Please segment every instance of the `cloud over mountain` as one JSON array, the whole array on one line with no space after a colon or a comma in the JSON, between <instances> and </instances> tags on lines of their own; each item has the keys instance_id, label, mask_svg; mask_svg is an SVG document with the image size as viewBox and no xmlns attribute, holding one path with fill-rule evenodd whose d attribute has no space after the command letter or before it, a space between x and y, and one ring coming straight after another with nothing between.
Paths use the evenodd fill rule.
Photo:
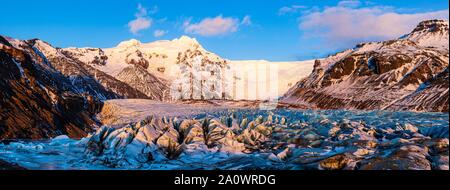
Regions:
<instances>
[{"instance_id":1,"label":"cloud over mountain","mask_svg":"<svg viewBox=\"0 0 450 190\"><path fill-rule=\"evenodd\" d=\"M377 41L395 38L407 33L414 28L417 23L423 20L432 19L443 19L448 20L449 9L429 12L415 13L400 13L391 7L379 6L361 7L359 1L342 1L337 6L331 7L325 7L324 9L313 11L300 17L299 29L303 32L305 38L318 38L328 42L329 45L340 48L347 48L353 44L365 41Z\"/></svg>"},{"instance_id":2,"label":"cloud over mountain","mask_svg":"<svg viewBox=\"0 0 450 190\"><path fill-rule=\"evenodd\" d=\"M284 15L292 13L297 13L299 10L307 8L306 6L300 5L290 5L292 6L287 6L281 7L278 11L278 15Z\"/></svg>"},{"instance_id":3,"label":"cloud over mountain","mask_svg":"<svg viewBox=\"0 0 450 190\"><path fill-rule=\"evenodd\" d=\"M197 23L191 23L191 19L186 20L183 24L184 29L185 33L195 34L208 37L215 36L219 36L228 34L233 33L237 31L241 25L244 26L248 26L252 24L250 15L245 15L242 19L231 17L224 17L221 15L214 17L208 17L204 19Z\"/></svg>"},{"instance_id":4,"label":"cloud over mountain","mask_svg":"<svg viewBox=\"0 0 450 190\"><path fill-rule=\"evenodd\" d=\"M167 32L168 31L162 30L155 30L153 34L154 34L154 37L160 37L164 36Z\"/></svg>"},{"instance_id":5,"label":"cloud over mountain","mask_svg":"<svg viewBox=\"0 0 450 190\"><path fill-rule=\"evenodd\" d=\"M139 31L144 30L150 28L153 22L153 20L152 19L148 17L148 13L147 9L140 4L138 4L138 8L137 6L138 11L135 15L136 18L128 23L129 31L134 34L138 34ZM149 12L153 14L154 13L158 10L157 9L156 7Z\"/></svg>"}]
</instances>

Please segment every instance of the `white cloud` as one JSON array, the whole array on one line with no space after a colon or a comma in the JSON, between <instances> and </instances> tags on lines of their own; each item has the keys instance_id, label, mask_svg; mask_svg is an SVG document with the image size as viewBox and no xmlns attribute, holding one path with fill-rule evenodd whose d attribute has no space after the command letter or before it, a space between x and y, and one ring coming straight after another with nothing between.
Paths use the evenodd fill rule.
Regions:
<instances>
[{"instance_id":1,"label":"white cloud","mask_svg":"<svg viewBox=\"0 0 450 190\"><path fill-rule=\"evenodd\" d=\"M163 30L155 30L153 34L154 34L154 37L161 37L165 35L166 33L167 35L167 31Z\"/></svg>"},{"instance_id":2,"label":"white cloud","mask_svg":"<svg viewBox=\"0 0 450 190\"><path fill-rule=\"evenodd\" d=\"M332 7L328 7L320 11L314 11L304 15L300 19L299 29L304 33L304 37L312 37L319 38L338 48L345 48L361 42L368 41L394 39L412 31L413 28L421 21L428 19L448 19L449 10L409 14L404 14L398 13L391 7L383 7L379 6L367 7L358 7L359 4L347 1L342 1L338 6Z\"/></svg>"},{"instance_id":3,"label":"white cloud","mask_svg":"<svg viewBox=\"0 0 450 190\"><path fill-rule=\"evenodd\" d=\"M358 0L342 0L344 1L340 1L338 4L339 7L357 7L361 5L361 2Z\"/></svg>"},{"instance_id":4,"label":"white cloud","mask_svg":"<svg viewBox=\"0 0 450 190\"><path fill-rule=\"evenodd\" d=\"M130 21L128 24L129 30L130 32L136 35L139 31L144 30L150 28L153 22L153 20L147 16L148 14L148 13L147 9L140 4L138 4L137 10L138 10L135 14L135 19ZM152 12L154 11L153 9Z\"/></svg>"},{"instance_id":5,"label":"white cloud","mask_svg":"<svg viewBox=\"0 0 450 190\"><path fill-rule=\"evenodd\" d=\"M183 28L187 28L191 23L192 19L192 17L191 17L184 19L182 26Z\"/></svg>"},{"instance_id":6,"label":"white cloud","mask_svg":"<svg viewBox=\"0 0 450 190\"><path fill-rule=\"evenodd\" d=\"M285 6L279 9L278 11L278 15L285 15L291 13L297 13L299 10L307 8L305 7L307 6L297 5L293 5L291 6Z\"/></svg>"},{"instance_id":7,"label":"white cloud","mask_svg":"<svg viewBox=\"0 0 450 190\"><path fill-rule=\"evenodd\" d=\"M136 18L136 19L129 22L128 25L130 32L134 34L138 34L139 31L147 29L151 27L152 21L150 18L138 17L140 18Z\"/></svg>"},{"instance_id":8,"label":"white cloud","mask_svg":"<svg viewBox=\"0 0 450 190\"><path fill-rule=\"evenodd\" d=\"M191 19L187 19L183 24L184 29L186 33L199 34L197 35L206 36L218 36L236 32L237 31L240 24L240 23L239 19L231 17L224 17L221 15L218 16L213 18L206 18L202 20L198 23L191 23ZM250 21L250 17L248 17L246 22Z\"/></svg>"},{"instance_id":9,"label":"white cloud","mask_svg":"<svg viewBox=\"0 0 450 190\"><path fill-rule=\"evenodd\" d=\"M147 10L146 8L142 6L143 5L139 3L137 9L138 10L135 14L136 17L143 17L147 16Z\"/></svg>"},{"instance_id":10,"label":"white cloud","mask_svg":"<svg viewBox=\"0 0 450 190\"><path fill-rule=\"evenodd\" d=\"M247 26L252 25L251 16L250 15L246 15L242 20L241 23L242 25L246 25Z\"/></svg>"}]
</instances>

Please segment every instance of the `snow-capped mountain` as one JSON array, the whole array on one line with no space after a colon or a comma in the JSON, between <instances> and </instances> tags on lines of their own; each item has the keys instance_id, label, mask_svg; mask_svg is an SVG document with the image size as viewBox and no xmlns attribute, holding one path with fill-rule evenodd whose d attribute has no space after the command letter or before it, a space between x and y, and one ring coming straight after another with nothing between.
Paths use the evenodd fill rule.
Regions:
<instances>
[{"instance_id":1,"label":"snow-capped mountain","mask_svg":"<svg viewBox=\"0 0 450 190\"><path fill-rule=\"evenodd\" d=\"M196 39L185 36L172 40L164 40L147 43L143 43L135 39L121 42L115 47L102 49L98 48L65 48L61 50L64 54L88 65L122 81L150 97L162 97L166 100L177 96L185 98L197 98L213 96L214 97L232 99L237 98L230 93L234 90L226 86L232 86L235 80L245 80L227 76L223 76L225 72L238 70L242 73L254 73L256 69L250 66L273 65L277 65L278 79L279 80L277 92L273 96L278 96L282 94L297 81L308 75L312 71L313 61L297 62L271 62L259 60L253 61L234 61L225 59L204 49ZM192 92L197 90L204 89L205 85L214 86L212 79L216 81L222 81L224 89L229 96L223 96L210 90L201 91L202 95L198 97L191 96ZM192 87L191 91L178 93L178 96L172 93L177 90L178 84L185 83L192 85L193 78L200 80L199 86ZM266 81L255 83L244 81L247 86L265 85ZM257 97L264 99L270 95L266 93ZM152 81L160 80L156 86ZM150 81L141 80L145 78ZM202 75L198 77L192 75Z\"/></svg>"},{"instance_id":2,"label":"snow-capped mountain","mask_svg":"<svg viewBox=\"0 0 450 190\"><path fill-rule=\"evenodd\" d=\"M127 84L118 80L111 76L86 63L73 58L71 55L59 48L55 48L41 40L35 39L26 41L27 44L31 45L34 50L41 52L42 56L46 59L47 63L67 77L71 79L72 83L81 90L93 95L103 100L117 98L148 98L146 95L131 87Z\"/></svg>"},{"instance_id":3,"label":"snow-capped mountain","mask_svg":"<svg viewBox=\"0 0 450 190\"><path fill-rule=\"evenodd\" d=\"M256 61L232 61L224 59L204 49L197 40L186 36L171 40L164 40L147 43L142 43L134 39L121 42L115 47L109 48L57 48L48 43L38 39L26 40L19 40L11 38L6 38L14 47L25 51L36 59L36 63L52 69L68 78L78 91L87 93L101 100L120 98L140 98L160 100L169 100L173 96L171 92L176 91L177 86L172 84L185 83L193 83L193 74L203 76L199 85L191 89L202 91L202 96L197 97L188 95L181 96L185 98L202 98L206 97L225 98L225 93L214 92L217 86L233 85L234 80L244 80L244 78L230 78L226 76L223 70L238 70L242 73L255 73L256 69L248 65L277 65L279 77L278 90L272 97L277 96L284 92L296 81L307 75L312 69L312 62L280 62ZM246 81L247 86L265 85L266 81L254 83ZM268 94L258 96L261 100L269 95ZM203 91L205 85L213 87ZM231 95L227 95L226 98L236 98ZM192 73L195 69L199 73ZM234 90L226 88L230 92Z\"/></svg>"},{"instance_id":4,"label":"snow-capped mountain","mask_svg":"<svg viewBox=\"0 0 450 190\"><path fill-rule=\"evenodd\" d=\"M205 50L197 41L198 40L185 36L180 37L180 38L172 40L164 40L147 43L142 43L135 39L121 42L115 47L103 49L95 48L65 48L63 51L70 52L72 56L83 62L88 63L100 70L112 76L116 76L125 68L131 65L138 65L149 71L150 73L167 80L173 80L177 77L179 73L174 66L181 63L188 58L192 58L195 56L203 56L203 60L204 62L224 64L225 60L216 55Z\"/></svg>"},{"instance_id":5,"label":"snow-capped mountain","mask_svg":"<svg viewBox=\"0 0 450 190\"><path fill-rule=\"evenodd\" d=\"M449 44L449 22L442 20L429 20L421 22L410 34L408 34L401 39L408 39L412 41L421 46L428 47L434 47L446 49L448 50Z\"/></svg>"},{"instance_id":6,"label":"snow-capped mountain","mask_svg":"<svg viewBox=\"0 0 450 190\"><path fill-rule=\"evenodd\" d=\"M201 56L202 69L204 69L209 65L218 65L222 66L226 64L225 60L214 54L207 51L194 39L183 35L181 38L172 40L165 40L148 43L141 43L140 41L133 39L121 42L115 47L103 49L97 48L66 48L61 50L64 54L73 58L105 73L131 86L151 98L155 98L158 100L166 100L170 99L170 92L169 88L172 82L180 78L184 66L192 67L191 63L197 56Z\"/></svg>"},{"instance_id":7,"label":"snow-capped mountain","mask_svg":"<svg viewBox=\"0 0 450 190\"><path fill-rule=\"evenodd\" d=\"M299 104L306 104L325 109L377 109L400 110L429 111L448 111L448 81L449 45L448 22L441 20L429 20L422 22L410 33L396 40L359 44L355 48L341 52L322 60L317 60L310 76L300 81L283 96L282 101Z\"/></svg>"}]
</instances>

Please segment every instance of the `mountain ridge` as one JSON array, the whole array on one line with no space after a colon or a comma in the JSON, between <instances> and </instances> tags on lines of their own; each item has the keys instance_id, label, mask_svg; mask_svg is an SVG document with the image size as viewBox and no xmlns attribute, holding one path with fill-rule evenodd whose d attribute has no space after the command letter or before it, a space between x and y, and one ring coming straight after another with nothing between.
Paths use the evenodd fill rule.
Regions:
<instances>
[{"instance_id":1,"label":"mountain ridge","mask_svg":"<svg viewBox=\"0 0 450 190\"><path fill-rule=\"evenodd\" d=\"M431 83L431 80L441 81L441 84L449 79L444 77L448 71L448 42L442 42L438 39L448 39L448 24L441 24L446 21L436 20L422 22L409 34L397 39L380 42L373 42L358 44L355 48L338 53L325 59L316 61L312 73L306 78L300 81L281 98L282 102L297 104L306 104L323 109L359 109L368 110L377 109L423 111L441 111L448 112L448 107L442 104L448 104L448 86ZM442 94L434 94L439 101L430 101L435 104L425 106L425 100L431 100L421 98L422 102L413 102L404 99L412 96L420 86L428 84L427 81L436 87L440 87ZM434 79L439 76L445 78L441 80ZM401 105L394 102L403 102ZM412 104L423 106L412 106ZM425 33L422 31L430 31Z\"/></svg>"},{"instance_id":2,"label":"mountain ridge","mask_svg":"<svg viewBox=\"0 0 450 190\"><path fill-rule=\"evenodd\" d=\"M71 82L68 78L51 67L35 52L26 44L21 44L23 48L16 48L10 40L0 36L0 77L0 108L0 139L11 139L26 138L37 139L53 137L62 134L66 134L71 137L76 138L84 137L89 132L93 130L93 127L99 123L91 117L98 112L102 107L102 103L96 97L81 91L75 86Z\"/></svg>"}]
</instances>

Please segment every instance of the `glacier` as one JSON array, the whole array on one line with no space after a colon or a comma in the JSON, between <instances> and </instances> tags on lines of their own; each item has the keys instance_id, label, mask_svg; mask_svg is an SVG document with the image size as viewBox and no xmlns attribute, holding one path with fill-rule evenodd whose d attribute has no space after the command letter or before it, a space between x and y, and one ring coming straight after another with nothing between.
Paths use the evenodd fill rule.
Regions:
<instances>
[{"instance_id":1,"label":"glacier","mask_svg":"<svg viewBox=\"0 0 450 190\"><path fill-rule=\"evenodd\" d=\"M270 169L300 170L313 169L325 170L330 169L391 169L448 170L448 133L449 120L448 113L430 113L371 111L315 110L297 110L279 109L272 111L263 111L255 109L229 109L183 117L150 116L138 122L112 126L103 126L83 139L71 139L66 136L59 136L49 140L9 140L0 143L0 159L17 164L27 169L48 170L146 170L190 170L194 169L205 170L221 169L225 170Z\"/></svg>"}]
</instances>

